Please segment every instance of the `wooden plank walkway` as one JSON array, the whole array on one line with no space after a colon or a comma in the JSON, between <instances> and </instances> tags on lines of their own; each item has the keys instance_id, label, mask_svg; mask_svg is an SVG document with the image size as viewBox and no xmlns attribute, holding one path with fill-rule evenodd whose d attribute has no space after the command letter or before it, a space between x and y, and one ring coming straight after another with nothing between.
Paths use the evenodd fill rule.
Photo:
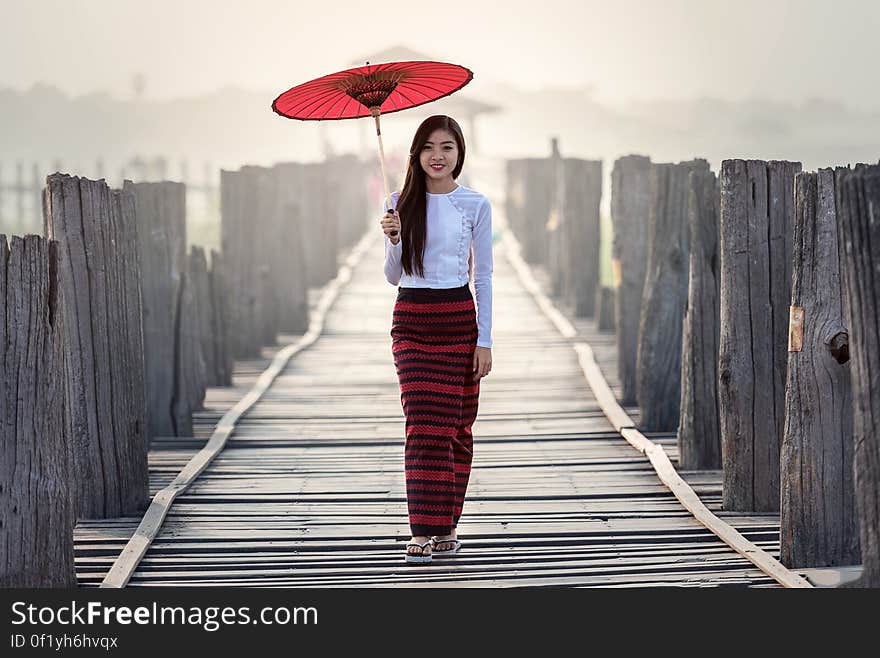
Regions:
<instances>
[{"instance_id":1,"label":"wooden plank walkway","mask_svg":"<svg viewBox=\"0 0 880 658\"><path fill-rule=\"evenodd\" d=\"M294 356L267 392L243 418L221 454L175 502L159 534L128 585L315 586L759 586L777 585L694 519L658 480L649 462L619 436L605 418L584 379L575 354L519 282L502 249L496 249L493 371L484 381L476 424L473 472L458 533L464 544L459 556L421 567L404 563L404 543L409 539L403 471L404 422L390 347L390 321L396 290L381 276L382 244L377 238L328 314L323 335L310 348ZM214 422L247 391L275 352L267 349L263 359L237 364L234 389L212 389L194 439L168 439L155 441L150 456L152 493L166 484L204 443ZM140 519L80 522L76 528L77 568L80 585L98 586ZM778 556L778 519L772 516L729 515L724 518L760 547ZM591 320L574 322L593 347L600 365L615 392L613 336L596 332ZM719 479L716 473L682 473L711 507L720 505ZM673 435L647 434L675 456ZM626 409L637 420L637 409Z\"/></svg>"}]
</instances>

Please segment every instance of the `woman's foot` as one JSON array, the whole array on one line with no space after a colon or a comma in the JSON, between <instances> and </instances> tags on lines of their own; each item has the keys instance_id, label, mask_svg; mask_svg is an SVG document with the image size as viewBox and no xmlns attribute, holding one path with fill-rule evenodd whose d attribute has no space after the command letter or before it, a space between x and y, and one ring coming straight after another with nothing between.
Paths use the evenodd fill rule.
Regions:
<instances>
[{"instance_id":1,"label":"woman's foot","mask_svg":"<svg viewBox=\"0 0 880 658\"><path fill-rule=\"evenodd\" d=\"M431 538L428 536L412 536L411 541L420 544L424 544L424 546L417 546L410 543L407 547L407 554L410 555L419 557L421 556L426 557L431 555L431 543L425 544Z\"/></svg>"},{"instance_id":2,"label":"woman's foot","mask_svg":"<svg viewBox=\"0 0 880 658\"><path fill-rule=\"evenodd\" d=\"M457 539L457 531L454 527L451 534L447 535L437 535L433 537L433 544L434 548L438 553L443 552L452 551L456 545L455 539Z\"/></svg>"}]
</instances>

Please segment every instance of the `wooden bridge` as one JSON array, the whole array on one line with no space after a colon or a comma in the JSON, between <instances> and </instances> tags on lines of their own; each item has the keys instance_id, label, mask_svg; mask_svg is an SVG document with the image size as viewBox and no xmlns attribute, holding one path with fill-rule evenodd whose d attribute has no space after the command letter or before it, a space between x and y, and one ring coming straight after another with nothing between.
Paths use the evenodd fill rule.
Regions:
<instances>
[{"instance_id":1,"label":"wooden bridge","mask_svg":"<svg viewBox=\"0 0 880 658\"><path fill-rule=\"evenodd\" d=\"M402 559L409 534L404 477L404 420L391 352L390 325L396 291L382 276L382 238L374 219L365 233L348 216L363 210L362 199L340 196L354 170L347 160L314 167L289 163L222 173L224 253L185 255L182 187L175 183L131 185L110 192L104 183L52 175L43 198L47 236L4 241L0 299L17 313L7 314L4 401L21 422L3 427L7 485L0 501L3 531L21 535L20 547L4 541L2 585L368 587L677 586L792 587L835 586L860 573L853 481L853 437L869 435L873 391L865 385L872 366L877 292L865 286L873 247L858 237L868 219L865 199L880 194L880 166L802 174L799 163L725 161L718 178L703 160L663 165L630 155L614 163L612 205L615 227L612 286L599 284L601 162L550 157L507 162L507 171L474 182L493 201L495 240L493 372L482 383L471 478L458 532L464 547L455 558L414 567ZM340 218L309 243L301 219L331 210ZM839 215L846 251L861 254L846 265L828 245ZM871 461L854 461L871 483ZM140 252L141 272L126 269Z\"/></svg>"},{"instance_id":2,"label":"wooden bridge","mask_svg":"<svg viewBox=\"0 0 880 658\"><path fill-rule=\"evenodd\" d=\"M474 469L459 532L465 546L456 558L417 569L403 563L404 544L409 538L403 471L403 419L396 375L390 357L390 319L395 293L381 273L382 243L372 234L325 316L320 337L306 349L292 356L262 395L243 416L222 451L175 501L145 555L132 569L128 585L315 586L626 586L677 585L776 586L778 582L729 546L685 509L658 477L648 460L614 430L587 382L571 339L564 337L524 285L508 257L507 239L496 251L495 292L497 299L495 369L484 381L475 435ZM81 521L76 529L77 573L81 585L99 585L137 526L138 518L115 521ZM150 455L152 495L205 443L214 423L235 399L228 389L211 389L197 440L166 439L155 443ZM778 552L778 516L723 515L744 537L772 555ZM613 336L597 332L591 320L577 322L578 338L590 344L609 380L615 361ZM687 476L707 504L717 509L720 495L719 474L694 472ZM268 360L240 363L234 375L238 393L242 394ZM675 435L649 434L675 458ZM637 420L637 407L626 409Z\"/></svg>"}]
</instances>

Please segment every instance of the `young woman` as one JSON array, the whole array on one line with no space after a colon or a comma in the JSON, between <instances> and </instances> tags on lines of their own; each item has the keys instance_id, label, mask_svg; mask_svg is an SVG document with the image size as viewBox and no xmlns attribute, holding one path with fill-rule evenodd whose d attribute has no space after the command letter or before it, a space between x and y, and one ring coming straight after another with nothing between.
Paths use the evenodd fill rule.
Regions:
<instances>
[{"instance_id":1,"label":"young woman","mask_svg":"<svg viewBox=\"0 0 880 658\"><path fill-rule=\"evenodd\" d=\"M492 275L493 268L491 206L487 196L456 183L465 161L465 142L457 121L445 115L437 115L428 118L417 128L410 150L403 189L391 195L391 208L380 221L385 237L385 277L393 285L399 285L391 329L393 359L399 380L402 405L406 420L405 473L411 540L407 545L406 562L425 563L436 557L455 554L462 545L455 530L460 517L471 468L473 439L471 429L477 415L480 380L491 371ZM476 295L476 305L468 284L472 278Z\"/></svg>"}]
</instances>

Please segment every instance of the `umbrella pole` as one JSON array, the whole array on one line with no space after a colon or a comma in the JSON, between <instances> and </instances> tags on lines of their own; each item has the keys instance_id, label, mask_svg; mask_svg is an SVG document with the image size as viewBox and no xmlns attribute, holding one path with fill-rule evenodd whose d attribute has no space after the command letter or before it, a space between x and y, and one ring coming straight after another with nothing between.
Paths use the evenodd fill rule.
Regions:
<instances>
[{"instance_id":1,"label":"umbrella pole","mask_svg":"<svg viewBox=\"0 0 880 658\"><path fill-rule=\"evenodd\" d=\"M384 149L381 132L380 121L381 110L377 105L370 108L371 115L375 118L381 168L385 194L386 207L390 209L391 205L390 194L386 169L385 164ZM396 236L398 232L394 231L391 235Z\"/></svg>"}]
</instances>

